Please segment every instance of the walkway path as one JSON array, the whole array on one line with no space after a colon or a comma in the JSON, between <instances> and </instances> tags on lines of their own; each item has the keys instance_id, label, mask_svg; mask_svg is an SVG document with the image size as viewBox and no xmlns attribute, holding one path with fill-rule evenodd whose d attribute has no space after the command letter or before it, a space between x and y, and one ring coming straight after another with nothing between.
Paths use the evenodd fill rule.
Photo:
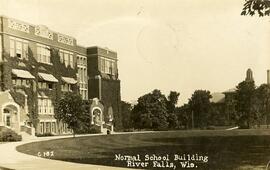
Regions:
<instances>
[{"instance_id":1,"label":"walkway path","mask_svg":"<svg viewBox=\"0 0 270 170\"><path fill-rule=\"evenodd\" d=\"M42 158L25 154L16 151L16 147L20 145L32 142L39 141L50 140L55 139L73 137L71 136L55 136L53 137L45 137L33 139L27 141L17 142L12 142L8 143L0 144L0 170L1 170L2 166L3 168L21 170L101 170L116 169L114 170L121 169L128 169L126 168L112 167L96 165L87 164L83 164L67 162ZM93 135L81 135L84 136L95 136Z\"/></svg>"}]
</instances>

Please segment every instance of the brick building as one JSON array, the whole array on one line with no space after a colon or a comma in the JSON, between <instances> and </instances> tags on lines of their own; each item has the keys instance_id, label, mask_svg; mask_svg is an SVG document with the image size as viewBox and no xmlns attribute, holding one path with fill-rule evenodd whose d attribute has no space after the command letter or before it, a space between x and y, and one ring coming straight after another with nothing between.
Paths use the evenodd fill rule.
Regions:
<instances>
[{"instance_id":1,"label":"brick building","mask_svg":"<svg viewBox=\"0 0 270 170\"><path fill-rule=\"evenodd\" d=\"M120 112L120 82L118 78L117 61L117 53L107 49L96 47L85 47L78 45L75 38L61 33L55 32L43 25L34 25L3 16L0 19L0 106L0 128L10 128L18 132L24 131L28 133L33 133L33 125L36 125L35 132L39 134L49 133L58 134L70 133L66 125L58 121L54 118L55 106L56 101L66 92L70 91L80 94L85 101L94 98L104 105L101 111L103 116L101 122L98 126L117 124L116 119Z\"/></svg>"}]
</instances>

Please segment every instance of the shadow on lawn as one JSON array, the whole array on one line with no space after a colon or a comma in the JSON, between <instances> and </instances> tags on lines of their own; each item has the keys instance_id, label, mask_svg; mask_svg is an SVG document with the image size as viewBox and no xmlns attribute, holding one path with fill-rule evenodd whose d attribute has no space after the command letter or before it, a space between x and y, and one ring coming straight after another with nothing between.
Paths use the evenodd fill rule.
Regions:
<instances>
[{"instance_id":1,"label":"shadow on lawn","mask_svg":"<svg viewBox=\"0 0 270 170\"><path fill-rule=\"evenodd\" d=\"M144 146L132 147L117 149L112 149L107 152L100 152L92 153L88 158L80 159L58 159L61 160L80 163L103 165L122 167L127 167L127 163L124 161L115 161L115 154L130 155L135 155L139 154L142 161L144 161L144 156L154 154L158 156L164 156L169 155L169 160L175 163L178 169L182 169L179 161L174 161L174 155L192 154L202 156L208 156L208 162L204 163L201 161L195 161L195 164L199 167L195 169L237 169L241 166L251 165L252 166L266 166L266 165L270 159L270 136L216 136L212 137L200 137L178 138L159 138L143 140L154 144L151 146ZM149 160L149 165L146 169L153 169L153 162ZM160 167L155 169L161 169Z\"/></svg>"}]
</instances>

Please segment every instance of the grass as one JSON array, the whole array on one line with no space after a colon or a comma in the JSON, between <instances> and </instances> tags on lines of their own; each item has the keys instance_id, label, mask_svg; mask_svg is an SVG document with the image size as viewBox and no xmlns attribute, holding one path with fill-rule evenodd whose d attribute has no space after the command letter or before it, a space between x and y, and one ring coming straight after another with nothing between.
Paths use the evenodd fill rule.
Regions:
<instances>
[{"instance_id":1,"label":"grass","mask_svg":"<svg viewBox=\"0 0 270 170\"><path fill-rule=\"evenodd\" d=\"M194 154L208 156L209 160L206 164L199 161L195 161L196 169L249 169L260 168L264 169L270 159L270 130L236 130L232 131L218 130L209 130L201 131L176 131L162 132L112 135L85 137L70 138L39 142L22 145L17 147L17 150L26 154L35 155L39 152L53 151L55 155L46 158L81 163L113 166L120 167L126 167L126 162L122 161L114 161L115 154L130 155L135 155L139 154L142 159L146 154L165 155L169 154L170 160L173 160L173 155ZM181 169L180 163L176 161L175 163L177 169ZM154 169L152 165L146 168L149 169Z\"/></svg>"}]
</instances>

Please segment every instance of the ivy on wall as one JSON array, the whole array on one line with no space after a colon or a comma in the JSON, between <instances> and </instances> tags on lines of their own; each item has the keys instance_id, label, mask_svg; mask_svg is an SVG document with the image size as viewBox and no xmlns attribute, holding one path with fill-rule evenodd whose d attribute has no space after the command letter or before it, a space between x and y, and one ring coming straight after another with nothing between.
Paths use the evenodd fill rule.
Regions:
<instances>
[{"instance_id":1,"label":"ivy on wall","mask_svg":"<svg viewBox=\"0 0 270 170\"><path fill-rule=\"evenodd\" d=\"M104 105L104 113L105 118L108 117L108 108L111 107L112 107L113 111L114 122L115 130L120 130L123 128L122 125L121 107L121 103L120 84L120 80L102 79L102 99L101 101Z\"/></svg>"},{"instance_id":2,"label":"ivy on wall","mask_svg":"<svg viewBox=\"0 0 270 170\"><path fill-rule=\"evenodd\" d=\"M62 96L61 85L61 77L63 76L68 77L72 77L76 79L76 68L71 68L70 66L66 67L63 63L60 62L60 58L58 53L58 49L51 48L51 60L52 64L46 64L37 62L33 54L33 51L28 47L28 59L20 59L16 57L10 57L8 52L4 51L3 55L4 59L4 62L0 64L1 74L1 84L0 86L2 90L10 90L10 93L14 99L16 103L17 103L23 108L25 108L25 95L27 95L28 113L29 120L34 127L36 128L39 121L38 108L37 100L38 96L41 92L47 96L52 99L53 105L56 105L56 101ZM29 71L32 75L36 77L37 79L31 80L31 84L30 87L26 87L20 86L21 87L16 87L12 85L12 68L21 69ZM60 82L55 84L54 89L38 89L37 85L38 85L38 72L41 72L54 75ZM73 88L75 93L78 92L78 88L75 84Z\"/></svg>"}]
</instances>

